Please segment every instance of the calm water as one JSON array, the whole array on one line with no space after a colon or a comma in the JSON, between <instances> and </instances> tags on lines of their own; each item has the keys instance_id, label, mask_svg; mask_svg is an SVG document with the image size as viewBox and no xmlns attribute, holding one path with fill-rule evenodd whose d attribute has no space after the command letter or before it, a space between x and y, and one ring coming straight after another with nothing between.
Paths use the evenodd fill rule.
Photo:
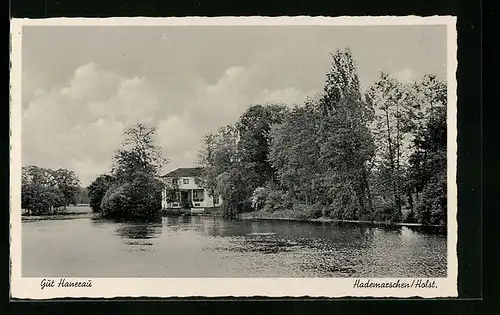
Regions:
<instances>
[{"instance_id":1,"label":"calm water","mask_svg":"<svg viewBox=\"0 0 500 315\"><path fill-rule=\"evenodd\" d=\"M391 229L351 224L309 223L274 221L231 221L208 217L192 217L164 218L162 223L118 223L85 215L57 219L25 220L22 224L22 274L28 277L245 277L446 277L446 236L405 227Z\"/></svg>"}]
</instances>

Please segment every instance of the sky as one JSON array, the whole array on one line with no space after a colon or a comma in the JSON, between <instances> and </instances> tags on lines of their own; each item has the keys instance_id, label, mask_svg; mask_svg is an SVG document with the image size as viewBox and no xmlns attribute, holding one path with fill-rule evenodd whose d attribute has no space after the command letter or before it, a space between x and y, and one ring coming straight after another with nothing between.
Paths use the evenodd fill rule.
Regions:
<instances>
[{"instance_id":1,"label":"sky","mask_svg":"<svg viewBox=\"0 0 500 315\"><path fill-rule=\"evenodd\" d=\"M235 122L249 105L277 102L289 104L302 104L306 98L321 93L331 60L330 53L349 46L357 65L361 86L364 90L379 77L381 71L385 71L404 81L418 81L424 74L432 73L446 79L446 27L430 26L132 26L24 26L22 33L22 107L22 166L33 165L55 169L62 168L73 170L79 178L83 186L90 184L97 176L110 170L113 152L120 146L124 130L135 123L143 122L157 127L157 142L170 162L163 171L194 166L203 135Z\"/></svg>"}]
</instances>

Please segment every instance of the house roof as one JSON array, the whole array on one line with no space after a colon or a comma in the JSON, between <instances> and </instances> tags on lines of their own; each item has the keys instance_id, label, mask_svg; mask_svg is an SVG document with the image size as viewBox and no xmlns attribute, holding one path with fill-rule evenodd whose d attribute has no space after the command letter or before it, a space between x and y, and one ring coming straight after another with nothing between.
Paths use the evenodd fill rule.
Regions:
<instances>
[{"instance_id":1,"label":"house roof","mask_svg":"<svg viewBox=\"0 0 500 315\"><path fill-rule=\"evenodd\" d=\"M164 175L163 177L198 177L202 175L202 172L203 168L199 167L195 167L193 168L178 168Z\"/></svg>"}]
</instances>

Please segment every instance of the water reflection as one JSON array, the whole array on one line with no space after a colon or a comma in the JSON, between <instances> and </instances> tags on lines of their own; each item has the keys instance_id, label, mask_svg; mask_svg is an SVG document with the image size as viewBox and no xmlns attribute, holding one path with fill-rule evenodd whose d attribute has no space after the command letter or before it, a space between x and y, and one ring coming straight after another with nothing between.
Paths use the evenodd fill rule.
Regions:
<instances>
[{"instance_id":1,"label":"water reflection","mask_svg":"<svg viewBox=\"0 0 500 315\"><path fill-rule=\"evenodd\" d=\"M424 265L435 273L446 268L444 256L438 255L432 251L437 249L441 253L446 252L445 243L442 236L434 229L422 229L415 227L391 226L383 226L370 224L309 222L271 221L256 221L252 222L235 220L203 219L194 218L189 223L198 233L209 236L228 238L232 241L216 248L220 252L255 253L266 255L293 256L300 268L321 273L325 275L352 276L357 273L370 274L374 264L379 266L377 271L385 270L390 274L396 270L402 274L411 270L418 270L420 265ZM425 234L431 231L435 234Z\"/></svg>"},{"instance_id":2,"label":"water reflection","mask_svg":"<svg viewBox=\"0 0 500 315\"><path fill-rule=\"evenodd\" d=\"M421 226L405 226L405 228L410 230L419 234L430 235L439 235L446 236L447 234L447 228L445 227L422 226Z\"/></svg>"},{"instance_id":3,"label":"water reflection","mask_svg":"<svg viewBox=\"0 0 500 315\"><path fill-rule=\"evenodd\" d=\"M58 276L64 271L64 275L138 277L347 277L355 276L364 277L437 277L446 275L446 237L432 230L413 227L392 227L346 223L225 220L220 218L187 216L183 217L166 217L160 222L128 222L102 219L97 217L68 220L53 220L27 221L23 223L23 264L23 275L37 276L51 274ZM120 261L120 266L116 266L115 261Z\"/></svg>"},{"instance_id":4,"label":"water reflection","mask_svg":"<svg viewBox=\"0 0 500 315\"><path fill-rule=\"evenodd\" d=\"M164 217L162 221L163 223L171 229L176 230L180 228L181 229L191 229L194 222L194 221L191 216L175 216L171 217Z\"/></svg>"},{"instance_id":5,"label":"water reflection","mask_svg":"<svg viewBox=\"0 0 500 315\"><path fill-rule=\"evenodd\" d=\"M162 234L163 226L161 221L145 222L147 221L129 221L109 219L105 219L97 217L92 219L92 223L96 226L107 226L111 225L116 227L114 234L118 235L127 243L132 243L129 241L138 240L145 240L157 238ZM141 244L150 245L153 243L144 242ZM132 244L136 244L134 241Z\"/></svg>"},{"instance_id":6,"label":"water reflection","mask_svg":"<svg viewBox=\"0 0 500 315\"><path fill-rule=\"evenodd\" d=\"M373 235L373 231L377 229L369 226L351 225L328 223L302 222L278 221L254 221L228 220L212 219L208 218L203 220L193 219L201 224L190 222L190 226L199 232L209 236L220 236L224 237L237 236L255 236L276 235L280 237L295 237L299 236L302 238L322 238L335 239L340 242L346 240L352 241L355 240L363 240L369 238ZM401 231L400 228L395 231Z\"/></svg>"},{"instance_id":7,"label":"water reflection","mask_svg":"<svg viewBox=\"0 0 500 315\"><path fill-rule=\"evenodd\" d=\"M125 239L150 239L159 237L162 232L162 223L123 223L117 228L116 233Z\"/></svg>"}]
</instances>

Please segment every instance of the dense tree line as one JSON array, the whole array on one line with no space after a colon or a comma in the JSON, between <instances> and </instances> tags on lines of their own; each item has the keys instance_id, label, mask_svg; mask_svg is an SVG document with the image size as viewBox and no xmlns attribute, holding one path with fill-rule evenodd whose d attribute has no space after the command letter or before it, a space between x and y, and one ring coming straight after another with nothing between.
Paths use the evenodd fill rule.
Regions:
<instances>
[{"instance_id":1,"label":"dense tree line","mask_svg":"<svg viewBox=\"0 0 500 315\"><path fill-rule=\"evenodd\" d=\"M54 213L61 209L65 209L68 205L75 205L87 201L85 194L85 189L80 186L79 180L73 171L62 169L53 170L48 168L43 168L36 166L27 166L22 168L21 204L22 208L28 211L28 214L41 214Z\"/></svg>"},{"instance_id":2,"label":"dense tree line","mask_svg":"<svg viewBox=\"0 0 500 315\"><path fill-rule=\"evenodd\" d=\"M205 137L199 156L199 163L204 169L204 183L209 190L222 194L227 215L253 210L278 211L304 218L310 218L322 216L340 219L400 222L404 221L446 225L446 84L433 75L427 75L418 83L402 83L384 72L365 92L361 91L356 66L349 48L332 53L332 63L327 73L323 92L316 98L294 107L272 104L250 106L237 122Z\"/></svg>"},{"instance_id":3,"label":"dense tree line","mask_svg":"<svg viewBox=\"0 0 500 315\"><path fill-rule=\"evenodd\" d=\"M159 177L159 171L166 160L162 157L160 148L154 142L156 129L143 124L138 124L126 130L122 146L115 154L113 167L109 174L101 174L88 188L88 193L92 210L101 213L106 217L128 219L142 218L147 219L157 219L161 214L161 192L163 185Z\"/></svg>"},{"instance_id":4,"label":"dense tree line","mask_svg":"<svg viewBox=\"0 0 500 315\"><path fill-rule=\"evenodd\" d=\"M272 185L276 178L276 174L268 158L271 126L281 122L284 117L286 109L285 105L276 105L260 106L256 105L249 108L234 125L222 127L214 134L207 135L203 140L203 147L199 155L199 162L204 169L203 180L210 193L218 193L223 195L225 211L229 214L251 210L249 198L256 188L269 184Z\"/></svg>"}]
</instances>

